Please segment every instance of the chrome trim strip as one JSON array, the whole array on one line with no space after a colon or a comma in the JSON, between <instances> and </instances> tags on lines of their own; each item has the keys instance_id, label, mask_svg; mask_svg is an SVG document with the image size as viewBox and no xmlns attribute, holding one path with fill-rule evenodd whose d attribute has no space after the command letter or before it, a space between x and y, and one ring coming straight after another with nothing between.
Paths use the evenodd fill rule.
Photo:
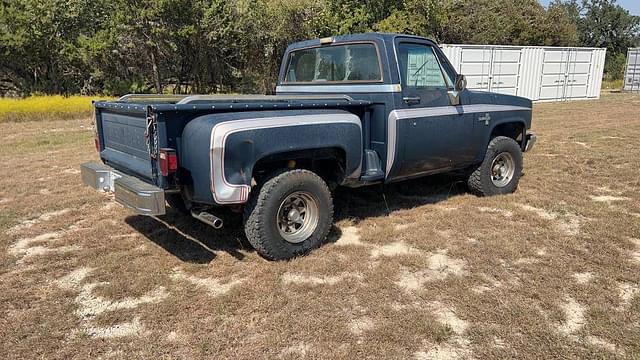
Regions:
<instances>
[{"instance_id":1,"label":"chrome trim strip","mask_svg":"<svg viewBox=\"0 0 640 360\"><path fill-rule=\"evenodd\" d=\"M252 186L244 184L232 184L228 183L224 174L224 155L226 139L232 134L241 131L281 127L344 123L356 124L362 133L360 118L354 114L346 113L332 113L328 114L300 115L293 115L277 117L243 119L217 123L211 131L210 144L211 189L215 202L221 204L233 204L247 202ZM361 169L361 163L350 177L359 177ZM362 153L359 158L362 162Z\"/></svg>"},{"instance_id":2,"label":"chrome trim strip","mask_svg":"<svg viewBox=\"0 0 640 360\"><path fill-rule=\"evenodd\" d=\"M385 178L387 178L394 163L395 159L397 136L397 123L399 120L420 118L425 117L429 117L478 113L485 113L509 111L531 111L531 108L525 107L506 105L482 104L474 104L472 105L449 106L435 107L429 107L409 109L394 110L389 113L388 120L387 149L387 159L385 171Z\"/></svg>"},{"instance_id":3,"label":"chrome trim strip","mask_svg":"<svg viewBox=\"0 0 640 360\"><path fill-rule=\"evenodd\" d=\"M398 84L379 84L357 85L325 85L320 84L316 85L280 85L276 87L276 93L290 92L313 93L339 93L337 94L346 93L394 93L401 92L401 86Z\"/></svg>"},{"instance_id":4,"label":"chrome trim strip","mask_svg":"<svg viewBox=\"0 0 640 360\"><path fill-rule=\"evenodd\" d=\"M139 100L150 99L182 99L187 97L187 95L179 95L159 94L127 94L120 97L116 102L127 102L130 100L141 99Z\"/></svg>"},{"instance_id":5,"label":"chrome trim strip","mask_svg":"<svg viewBox=\"0 0 640 360\"><path fill-rule=\"evenodd\" d=\"M233 101L237 100L252 101L263 101L267 102L272 101L303 100L340 100L353 101L352 97L345 95L288 95L290 96L282 95L239 95L194 95L188 96L176 103L178 105L191 103L195 101L209 101L213 102L218 101Z\"/></svg>"}]
</instances>

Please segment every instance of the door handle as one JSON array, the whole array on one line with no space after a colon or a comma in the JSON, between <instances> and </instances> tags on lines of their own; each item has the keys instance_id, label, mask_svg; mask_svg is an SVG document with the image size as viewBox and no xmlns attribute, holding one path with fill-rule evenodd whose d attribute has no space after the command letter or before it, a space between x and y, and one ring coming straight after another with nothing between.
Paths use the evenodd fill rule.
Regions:
<instances>
[{"instance_id":1,"label":"door handle","mask_svg":"<svg viewBox=\"0 0 640 360\"><path fill-rule=\"evenodd\" d=\"M410 96L406 96L408 97L403 97L403 101L408 104L419 104L421 100L421 98L417 96L412 97Z\"/></svg>"}]
</instances>

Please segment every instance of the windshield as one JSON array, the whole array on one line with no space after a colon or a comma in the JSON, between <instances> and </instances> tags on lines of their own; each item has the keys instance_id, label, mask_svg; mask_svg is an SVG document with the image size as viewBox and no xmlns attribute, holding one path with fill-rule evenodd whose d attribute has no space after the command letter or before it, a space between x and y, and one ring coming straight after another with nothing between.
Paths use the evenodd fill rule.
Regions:
<instances>
[{"instance_id":1,"label":"windshield","mask_svg":"<svg viewBox=\"0 0 640 360\"><path fill-rule=\"evenodd\" d=\"M376 47L372 44L349 44L298 50L290 53L285 79L286 83L303 82L377 82L382 81L380 64Z\"/></svg>"}]
</instances>

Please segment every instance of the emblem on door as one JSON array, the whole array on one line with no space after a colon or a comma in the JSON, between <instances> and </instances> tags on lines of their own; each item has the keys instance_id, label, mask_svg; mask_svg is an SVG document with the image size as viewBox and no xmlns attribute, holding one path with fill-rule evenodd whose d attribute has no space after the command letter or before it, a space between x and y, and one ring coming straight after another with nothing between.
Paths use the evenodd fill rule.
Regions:
<instances>
[{"instance_id":1,"label":"emblem on door","mask_svg":"<svg viewBox=\"0 0 640 360\"><path fill-rule=\"evenodd\" d=\"M491 119L491 117L489 113L488 113L483 116L479 116L478 119L479 122L484 122L486 126L488 126Z\"/></svg>"}]
</instances>

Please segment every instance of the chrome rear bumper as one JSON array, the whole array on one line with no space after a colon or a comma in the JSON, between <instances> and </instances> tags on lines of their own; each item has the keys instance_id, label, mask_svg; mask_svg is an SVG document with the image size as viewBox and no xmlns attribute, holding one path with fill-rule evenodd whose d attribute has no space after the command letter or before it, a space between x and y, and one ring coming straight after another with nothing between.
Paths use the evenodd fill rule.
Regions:
<instances>
[{"instance_id":1,"label":"chrome rear bumper","mask_svg":"<svg viewBox=\"0 0 640 360\"><path fill-rule=\"evenodd\" d=\"M149 184L135 177L124 174L106 165L93 162L89 162L81 165L81 175L83 183L99 191L114 192L116 201L142 215L165 215L165 205L164 190L151 184Z\"/></svg>"}]
</instances>

